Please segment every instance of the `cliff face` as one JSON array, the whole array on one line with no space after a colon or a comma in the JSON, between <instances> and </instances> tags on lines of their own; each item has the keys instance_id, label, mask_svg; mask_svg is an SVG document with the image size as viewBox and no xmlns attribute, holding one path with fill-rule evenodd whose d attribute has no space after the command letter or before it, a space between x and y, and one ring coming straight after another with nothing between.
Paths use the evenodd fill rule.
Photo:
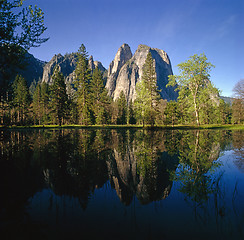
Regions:
<instances>
[{"instance_id":1,"label":"cliff face","mask_svg":"<svg viewBox=\"0 0 244 240\"><path fill-rule=\"evenodd\" d=\"M129 45L125 44L123 44L119 49L113 61L110 63L108 71L106 87L110 96L113 96L116 86L117 79L121 69L125 64L127 61L131 59L132 55L131 49L130 49Z\"/></svg>"},{"instance_id":2,"label":"cliff face","mask_svg":"<svg viewBox=\"0 0 244 240\"><path fill-rule=\"evenodd\" d=\"M65 54L67 55L63 56L60 54L56 55L44 66L43 73L42 82L45 82L50 84L52 81L51 77L55 66L58 65L61 71L65 77L66 82L71 83L75 80L75 75L74 73L77 61L77 55L73 53L69 54ZM94 61L92 56L91 56L88 61L89 67L93 70L97 67L102 71L100 72L105 72L106 70L103 66L101 62L95 61Z\"/></svg>"},{"instance_id":3,"label":"cliff face","mask_svg":"<svg viewBox=\"0 0 244 240\"><path fill-rule=\"evenodd\" d=\"M143 66L145 62L148 52L150 51L155 62L156 73L157 77L157 82L158 86L161 91L161 95L163 99L172 100L176 100L177 94L172 87L166 89L166 85L168 82L168 76L173 74L170 61L167 53L162 50L154 48L151 48L145 45L139 45L135 53L132 58L128 51L127 54L123 54L124 58L123 57L121 61L121 51L122 53L124 48L123 46L127 46L128 49L130 46L123 44L119 50L111 64L108 73L108 81L106 86L110 95L115 100L118 98L121 91L124 91L127 101L133 100L134 101L136 97L136 86L137 82L141 80L143 71ZM127 60L125 62L125 55ZM125 63L122 65L123 61Z\"/></svg>"},{"instance_id":4,"label":"cliff face","mask_svg":"<svg viewBox=\"0 0 244 240\"><path fill-rule=\"evenodd\" d=\"M52 81L51 77L53 73L53 71L56 65L59 66L60 70L66 78L71 79L68 81L73 81L72 72L74 71L77 59L76 55L74 54L68 54L64 56L63 56L60 54L56 55L44 66L42 81L50 84Z\"/></svg>"},{"instance_id":5,"label":"cliff face","mask_svg":"<svg viewBox=\"0 0 244 240\"><path fill-rule=\"evenodd\" d=\"M88 62L91 69L99 68L103 74L106 83L106 87L110 96L115 100L119 97L121 91L123 91L128 101L132 100L134 101L136 97L136 85L138 81L141 81L143 72L143 68L148 52L150 51L155 62L155 67L158 87L161 91L162 98L168 100L177 100L177 93L175 92L173 87L166 88L168 81L168 76L173 74L169 57L165 51L144 45L140 45L133 56L129 44L123 44L119 49L114 59L110 64L108 71L104 68L101 62L94 61L92 56L90 57ZM52 82L51 77L55 66L58 65L65 78L66 83L73 83L75 76L74 72L77 61L77 55L74 53L63 55L59 54L54 56L49 62L45 64L34 60L35 64L31 64L31 68L37 73L35 77L31 75L32 80L36 78L37 82L41 77L43 83L44 82L51 84Z\"/></svg>"}]
</instances>

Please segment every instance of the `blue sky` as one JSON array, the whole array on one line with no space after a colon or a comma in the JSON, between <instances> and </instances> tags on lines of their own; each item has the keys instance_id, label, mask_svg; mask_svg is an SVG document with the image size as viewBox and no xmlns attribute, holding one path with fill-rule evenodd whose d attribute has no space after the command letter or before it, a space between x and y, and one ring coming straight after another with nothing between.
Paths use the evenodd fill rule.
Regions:
<instances>
[{"instance_id":1,"label":"blue sky","mask_svg":"<svg viewBox=\"0 0 244 240\"><path fill-rule=\"evenodd\" d=\"M49 41L45 43L39 48L32 48L30 51L34 56L42 60L48 61L52 58L54 54L76 52L82 43L86 46L89 55L93 55L94 59L102 62L107 69L109 64L113 59L119 47L124 43L129 44L133 53L135 52L139 44L145 44L152 47L162 49L167 52L170 58L174 74L178 74L177 64L187 60L191 56L195 54L205 53L209 60L215 67L211 73L211 79L215 86L221 90L223 96L231 96L233 87L240 79L244 78L244 0L122 0L26 0L26 4L36 4L44 11L47 30L44 35L50 37Z\"/></svg>"}]
</instances>

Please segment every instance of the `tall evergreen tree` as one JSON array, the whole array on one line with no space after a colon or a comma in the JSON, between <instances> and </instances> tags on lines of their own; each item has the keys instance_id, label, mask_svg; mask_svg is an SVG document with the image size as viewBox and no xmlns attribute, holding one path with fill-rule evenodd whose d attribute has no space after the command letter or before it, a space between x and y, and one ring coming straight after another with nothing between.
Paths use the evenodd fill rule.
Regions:
<instances>
[{"instance_id":1,"label":"tall evergreen tree","mask_svg":"<svg viewBox=\"0 0 244 240\"><path fill-rule=\"evenodd\" d=\"M41 97L42 99L41 92L41 88L40 84L38 84L35 89L33 96L33 111L34 119L34 123L35 125L37 121L40 126L41 122L42 114Z\"/></svg>"},{"instance_id":2,"label":"tall evergreen tree","mask_svg":"<svg viewBox=\"0 0 244 240\"><path fill-rule=\"evenodd\" d=\"M84 45L82 44L77 53L78 59L75 71L76 79L74 83L74 85L77 90L77 97L78 107L80 114L80 123L83 124L87 125L92 123L91 108L90 88L91 72L91 71L88 64L88 54Z\"/></svg>"},{"instance_id":3,"label":"tall evergreen tree","mask_svg":"<svg viewBox=\"0 0 244 240\"><path fill-rule=\"evenodd\" d=\"M59 70L57 65L54 70L54 72L52 76L53 83L51 87L52 92L51 95L51 103L52 109L54 116L58 121L58 124L61 126L64 121L65 116L66 118L67 112L67 106L68 96L66 90L65 80L63 75Z\"/></svg>"},{"instance_id":4,"label":"tall evergreen tree","mask_svg":"<svg viewBox=\"0 0 244 240\"><path fill-rule=\"evenodd\" d=\"M149 94L149 101L150 106L149 115L149 123L153 126L155 122L156 116L158 111L157 107L159 102L160 97L159 93L160 91L158 90L156 73L155 68L155 64L153 60L151 52L149 51L143 67L143 71L142 80L144 81Z\"/></svg>"},{"instance_id":5,"label":"tall evergreen tree","mask_svg":"<svg viewBox=\"0 0 244 240\"><path fill-rule=\"evenodd\" d=\"M136 98L134 102L136 117L137 120L139 124L141 124L144 126L146 119L146 117L148 114L150 106L150 102L149 93L147 90L145 83L142 79L141 81L136 84Z\"/></svg>"},{"instance_id":6,"label":"tall evergreen tree","mask_svg":"<svg viewBox=\"0 0 244 240\"><path fill-rule=\"evenodd\" d=\"M43 82L42 84L41 82L41 99L42 115L42 121L43 123L47 123L49 119L49 114L48 114L50 110L49 107L50 96L49 85L47 83Z\"/></svg>"},{"instance_id":7,"label":"tall evergreen tree","mask_svg":"<svg viewBox=\"0 0 244 240\"><path fill-rule=\"evenodd\" d=\"M22 125L26 123L28 111L29 111L29 104L30 106L31 99L28 86L26 81L22 76L18 75L17 75L13 84L13 103L15 107L17 114L17 123Z\"/></svg>"},{"instance_id":8,"label":"tall evergreen tree","mask_svg":"<svg viewBox=\"0 0 244 240\"><path fill-rule=\"evenodd\" d=\"M167 124L171 124L173 126L177 123L178 119L178 106L177 102L173 101L169 101L171 102L168 102L164 113L165 115L165 122L166 126Z\"/></svg>"},{"instance_id":9,"label":"tall evergreen tree","mask_svg":"<svg viewBox=\"0 0 244 240\"><path fill-rule=\"evenodd\" d=\"M230 104L223 102L225 101L221 99L220 102L219 106L218 111L219 118L218 123L223 124L230 124L231 122L232 113L231 112L231 108Z\"/></svg>"},{"instance_id":10,"label":"tall evergreen tree","mask_svg":"<svg viewBox=\"0 0 244 240\"><path fill-rule=\"evenodd\" d=\"M107 91L104 85L101 71L96 67L93 72L92 77L90 84L91 98L93 103L92 106L93 114L94 112L95 122L97 124L105 124L107 120L108 115L106 105L107 107L109 103L109 99Z\"/></svg>"},{"instance_id":11,"label":"tall evergreen tree","mask_svg":"<svg viewBox=\"0 0 244 240\"><path fill-rule=\"evenodd\" d=\"M137 90L136 89L137 95L137 99L136 103L137 109L141 113L144 125L145 118L152 127L155 123L156 117L158 113L158 109L157 108L160 98L159 90L158 90L156 73L155 68L155 64L153 60L151 52L149 51L143 67L143 73L141 83L138 83Z\"/></svg>"},{"instance_id":12,"label":"tall evergreen tree","mask_svg":"<svg viewBox=\"0 0 244 240\"><path fill-rule=\"evenodd\" d=\"M132 100L131 99L128 105L128 113L127 120L127 124L136 124L136 120L135 115L134 108Z\"/></svg>"},{"instance_id":13,"label":"tall evergreen tree","mask_svg":"<svg viewBox=\"0 0 244 240\"><path fill-rule=\"evenodd\" d=\"M121 125L127 124L127 103L125 95L123 91L121 91L119 97L117 101L118 109L117 125L118 124L123 124Z\"/></svg>"}]
</instances>

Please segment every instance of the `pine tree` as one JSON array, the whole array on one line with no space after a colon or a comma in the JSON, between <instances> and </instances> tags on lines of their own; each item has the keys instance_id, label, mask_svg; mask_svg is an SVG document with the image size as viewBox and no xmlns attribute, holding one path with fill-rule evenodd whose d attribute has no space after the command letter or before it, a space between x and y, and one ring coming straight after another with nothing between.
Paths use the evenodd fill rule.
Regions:
<instances>
[{"instance_id":1,"label":"pine tree","mask_svg":"<svg viewBox=\"0 0 244 240\"><path fill-rule=\"evenodd\" d=\"M49 113L48 115L49 109L49 104L50 96L49 85L47 83L43 82L41 85L41 99L42 115L42 123L47 123L49 118Z\"/></svg>"},{"instance_id":2,"label":"pine tree","mask_svg":"<svg viewBox=\"0 0 244 240\"><path fill-rule=\"evenodd\" d=\"M219 118L218 123L223 124L230 124L231 122L231 108L230 104L223 102L225 101L221 99L220 102L219 106L218 111Z\"/></svg>"},{"instance_id":3,"label":"pine tree","mask_svg":"<svg viewBox=\"0 0 244 240\"><path fill-rule=\"evenodd\" d=\"M153 60L151 52L149 51L143 67L143 72L142 79L145 83L146 88L149 94L149 102L150 106L149 111L149 122L151 126L153 126L155 122L157 113L158 112L157 107L160 97L158 88L157 84L157 80L155 68L155 64Z\"/></svg>"},{"instance_id":4,"label":"pine tree","mask_svg":"<svg viewBox=\"0 0 244 240\"><path fill-rule=\"evenodd\" d=\"M27 87L27 82L22 76L18 75L17 75L13 84L13 103L15 107L17 114L17 123L22 125L26 123L27 117L28 112L31 99L28 86Z\"/></svg>"},{"instance_id":5,"label":"pine tree","mask_svg":"<svg viewBox=\"0 0 244 240\"><path fill-rule=\"evenodd\" d=\"M165 115L165 122L166 126L167 124L171 124L173 126L177 123L178 117L178 106L177 102L173 101L169 101L171 102L168 102L164 113Z\"/></svg>"},{"instance_id":6,"label":"pine tree","mask_svg":"<svg viewBox=\"0 0 244 240\"><path fill-rule=\"evenodd\" d=\"M93 103L92 106L93 114L94 112L95 122L97 124L105 124L107 120L107 115L108 115L106 107L109 103L109 98L107 92L107 91L104 85L101 71L96 67L93 72L92 79L90 83L91 98Z\"/></svg>"},{"instance_id":7,"label":"pine tree","mask_svg":"<svg viewBox=\"0 0 244 240\"><path fill-rule=\"evenodd\" d=\"M137 111L138 116L139 114L142 121L144 126L145 119L152 127L155 123L156 117L158 113L158 109L157 108L160 98L159 92L157 84L157 80L154 61L153 60L151 52L149 51L143 67L143 73L141 82L137 83L136 90L137 95L135 104Z\"/></svg>"},{"instance_id":8,"label":"pine tree","mask_svg":"<svg viewBox=\"0 0 244 240\"><path fill-rule=\"evenodd\" d=\"M123 125L127 123L127 103L125 95L123 91L121 91L119 97L117 101L118 111L117 124L121 124Z\"/></svg>"},{"instance_id":9,"label":"pine tree","mask_svg":"<svg viewBox=\"0 0 244 240\"><path fill-rule=\"evenodd\" d=\"M88 64L88 54L84 45L82 44L77 53L78 59L75 71L76 79L74 83L74 85L77 91L77 97L78 107L80 114L80 123L83 124L87 125L92 123L91 104L90 93L90 89L91 71Z\"/></svg>"},{"instance_id":10,"label":"pine tree","mask_svg":"<svg viewBox=\"0 0 244 240\"><path fill-rule=\"evenodd\" d=\"M52 76L53 83L51 87L52 92L51 93L51 103L52 109L54 116L58 121L59 125L61 126L67 114L67 106L68 96L66 90L65 80L63 75L59 70L57 66L56 66L54 70L54 72Z\"/></svg>"},{"instance_id":11,"label":"pine tree","mask_svg":"<svg viewBox=\"0 0 244 240\"><path fill-rule=\"evenodd\" d=\"M35 89L35 90L33 94L33 105L34 121L34 125L36 122L37 119L39 126L41 123L42 114L41 97L42 97L41 94L41 88L40 84L38 84Z\"/></svg>"},{"instance_id":12,"label":"pine tree","mask_svg":"<svg viewBox=\"0 0 244 240\"><path fill-rule=\"evenodd\" d=\"M127 120L127 124L136 124L136 122L134 108L132 100L131 99L128 105L128 113Z\"/></svg>"},{"instance_id":13,"label":"pine tree","mask_svg":"<svg viewBox=\"0 0 244 240\"><path fill-rule=\"evenodd\" d=\"M148 114L150 106L150 101L149 92L148 92L144 81L141 81L136 84L136 98L134 102L136 117L137 120L139 124L141 124L144 126L146 119L146 117Z\"/></svg>"}]
</instances>

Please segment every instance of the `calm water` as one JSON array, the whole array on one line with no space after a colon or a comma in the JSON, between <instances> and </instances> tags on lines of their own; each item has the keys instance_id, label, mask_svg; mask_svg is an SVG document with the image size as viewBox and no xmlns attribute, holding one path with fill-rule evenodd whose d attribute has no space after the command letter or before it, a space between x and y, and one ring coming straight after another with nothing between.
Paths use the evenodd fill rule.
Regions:
<instances>
[{"instance_id":1,"label":"calm water","mask_svg":"<svg viewBox=\"0 0 244 240\"><path fill-rule=\"evenodd\" d=\"M0 239L244 239L244 131L225 131L221 130L203 131L189 131L95 130L40 130L0 131Z\"/></svg>"}]
</instances>

